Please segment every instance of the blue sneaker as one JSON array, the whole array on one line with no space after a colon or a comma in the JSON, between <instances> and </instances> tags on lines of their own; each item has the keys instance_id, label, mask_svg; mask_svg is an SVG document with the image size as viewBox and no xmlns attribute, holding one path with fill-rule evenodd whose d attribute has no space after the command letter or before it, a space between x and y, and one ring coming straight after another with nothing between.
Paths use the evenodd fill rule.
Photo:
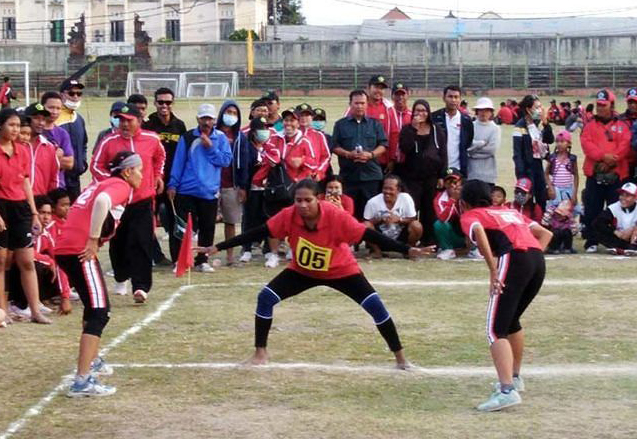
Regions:
<instances>
[{"instance_id":1,"label":"blue sneaker","mask_svg":"<svg viewBox=\"0 0 637 439\"><path fill-rule=\"evenodd\" d=\"M91 374L98 376L111 376L114 372L114 368L109 365L105 362L103 358L98 356L93 361L91 364Z\"/></svg>"},{"instance_id":2,"label":"blue sneaker","mask_svg":"<svg viewBox=\"0 0 637 439\"><path fill-rule=\"evenodd\" d=\"M493 392L487 401L482 403L476 407L478 411L488 412L497 411L501 410L505 408L520 404L522 402L521 398L519 394L516 390L512 390L507 394L503 393L499 391Z\"/></svg>"},{"instance_id":3,"label":"blue sneaker","mask_svg":"<svg viewBox=\"0 0 637 439\"><path fill-rule=\"evenodd\" d=\"M101 384L94 376L90 375L84 382L78 381L74 381L69 388L67 395L69 397L94 397L109 396L115 393L116 389L115 387Z\"/></svg>"}]
</instances>

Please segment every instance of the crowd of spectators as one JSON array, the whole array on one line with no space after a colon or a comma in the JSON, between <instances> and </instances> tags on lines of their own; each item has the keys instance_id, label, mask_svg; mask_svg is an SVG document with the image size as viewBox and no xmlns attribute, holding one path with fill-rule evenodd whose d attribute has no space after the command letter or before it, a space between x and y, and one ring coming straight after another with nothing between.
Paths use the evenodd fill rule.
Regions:
<instances>
[{"instance_id":1,"label":"crowd of spectators","mask_svg":"<svg viewBox=\"0 0 637 439\"><path fill-rule=\"evenodd\" d=\"M351 91L344 116L335 121L331 135L326 133L327 111L304 103L281 110L279 96L273 91L254 101L246 118L237 102L227 99L218 110L211 104L201 104L194 121L181 121L173 111L175 96L172 90L160 87L152 98L156 111L147 116L149 101L141 94L111 104L108 126L99 133L89 157L85 122L80 113L84 85L77 80L65 80L58 91L44 92L39 102L17 112L7 107L0 112L0 255L0 288L10 295L0 294L0 307L8 317L49 323L52 309L42 301L59 302L59 313L69 314L76 296L65 273L55 265L55 242L70 206L83 200L79 177L88 170L96 182L108 177L106 166L119 151L131 150L142 156L143 182L124 211L112 214L120 224L109 246L115 294L132 294L136 302L145 302L152 287L153 267L176 264L187 216L191 214L199 247L212 246L218 221L223 223L225 239L263 224L269 217L293 202L290 187L306 177L321 183L325 191L319 198L344 210L368 227L411 246L437 245L437 258L482 257L461 230L459 196L465 180L481 180L491 185L493 205L514 209L554 231L549 253L575 253L573 238L581 230L587 253L597 252L600 243L614 254L637 255L637 221L635 173L637 141L637 87L626 92L627 111L619 115L615 110L615 95L608 89L599 90L592 105L552 101L546 110L535 94L501 102L497 111L489 97L480 97L470 109L459 87L451 85L442 90L443 107L433 111L428 101L420 98L410 104L410 88L399 80L390 85L382 75L372 76L367 88ZM284 243L272 239L244 246L237 258L229 249L225 260L230 267L249 263L260 253L267 268L277 267L281 257L293 257ZM516 180L512 201L499 183L496 156L502 142L501 125L512 125L511 148ZM571 150L572 137L580 132L585 182L580 186L579 159ZM195 270L209 274L216 270L205 253L195 256ZM358 256L385 257L379 248L370 243L365 249L351 248ZM154 233L155 225L162 225L169 237L167 256ZM338 175L332 165L332 156L338 159ZM555 125L565 125L556 135Z\"/></svg>"}]
</instances>

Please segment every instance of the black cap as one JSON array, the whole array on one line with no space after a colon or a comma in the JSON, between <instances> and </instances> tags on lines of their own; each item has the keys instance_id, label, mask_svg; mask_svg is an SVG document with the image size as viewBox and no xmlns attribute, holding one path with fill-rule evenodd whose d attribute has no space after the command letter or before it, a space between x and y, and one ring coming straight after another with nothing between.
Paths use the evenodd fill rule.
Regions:
<instances>
[{"instance_id":1,"label":"black cap","mask_svg":"<svg viewBox=\"0 0 637 439\"><path fill-rule=\"evenodd\" d=\"M253 118L250 123L250 130L259 130L268 129L267 120L265 117L256 117L258 118Z\"/></svg>"},{"instance_id":2,"label":"black cap","mask_svg":"<svg viewBox=\"0 0 637 439\"><path fill-rule=\"evenodd\" d=\"M45 109L43 105L39 103L34 103L25 108L23 115L27 117L33 117L31 116L41 115L47 117L51 116L49 111Z\"/></svg>"},{"instance_id":3,"label":"black cap","mask_svg":"<svg viewBox=\"0 0 637 439\"><path fill-rule=\"evenodd\" d=\"M399 91L404 91L402 92L408 93L409 91L409 89L407 85L403 82L395 82L392 87L392 94L394 94Z\"/></svg>"},{"instance_id":4,"label":"black cap","mask_svg":"<svg viewBox=\"0 0 637 439\"><path fill-rule=\"evenodd\" d=\"M110 110L110 113L119 113L123 107L127 105L125 102L119 101L117 101L113 103Z\"/></svg>"},{"instance_id":5,"label":"black cap","mask_svg":"<svg viewBox=\"0 0 637 439\"><path fill-rule=\"evenodd\" d=\"M314 111L310 105L306 103L303 103L296 106L295 111L300 115L304 113L308 113L313 116L314 115Z\"/></svg>"},{"instance_id":6,"label":"black cap","mask_svg":"<svg viewBox=\"0 0 637 439\"><path fill-rule=\"evenodd\" d=\"M295 108L288 108L281 113L281 117L284 118L290 115L294 116L298 121L300 114Z\"/></svg>"},{"instance_id":7,"label":"black cap","mask_svg":"<svg viewBox=\"0 0 637 439\"><path fill-rule=\"evenodd\" d=\"M261 98L254 100L251 104L250 109L253 110L256 108L264 106L267 106L267 102L265 98Z\"/></svg>"},{"instance_id":8,"label":"black cap","mask_svg":"<svg viewBox=\"0 0 637 439\"><path fill-rule=\"evenodd\" d=\"M375 75L370 78L368 85L379 85L385 87L383 88L388 88L389 86L387 82L386 83L386 78L382 75Z\"/></svg>"},{"instance_id":9,"label":"black cap","mask_svg":"<svg viewBox=\"0 0 637 439\"><path fill-rule=\"evenodd\" d=\"M632 101L637 101L637 88L633 87L631 88L629 88L626 93L626 99L627 101L634 100Z\"/></svg>"},{"instance_id":10,"label":"black cap","mask_svg":"<svg viewBox=\"0 0 637 439\"><path fill-rule=\"evenodd\" d=\"M456 179L460 179L464 178L462 173L459 169L452 167L445 169L444 181L450 178Z\"/></svg>"},{"instance_id":11,"label":"black cap","mask_svg":"<svg viewBox=\"0 0 637 439\"><path fill-rule=\"evenodd\" d=\"M85 87L82 83L75 79L67 79L62 82L59 91L63 92L70 89L75 87L80 89L84 89Z\"/></svg>"},{"instance_id":12,"label":"black cap","mask_svg":"<svg viewBox=\"0 0 637 439\"><path fill-rule=\"evenodd\" d=\"M269 101L270 101L274 100L278 102L279 101L279 97L277 93L273 90L266 92L267 93L262 96L262 99Z\"/></svg>"},{"instance_id":13,"label":"black cap","mask_svg":"<svg viewBox=\"0 0 637 439\"><path fill-rule=\"evenodd\" d=\"M317 107L315 108L314 109L314 120L319 121L325 121L326 119L326 113L324 109Z\"/></svg>"},{"instance_id":14,"label":"black cap","mask_svg":"<svg viewBox=\"0 0 637 439\"><path fill-rule=\"evenodd\" d=\"M137 107L137 106L129 104L127 104L122 107L120 111L116 116L116 117L128 119L132 119L133 117L140 118L142 117L141 113Z\"/></svg>"}]
</instances>

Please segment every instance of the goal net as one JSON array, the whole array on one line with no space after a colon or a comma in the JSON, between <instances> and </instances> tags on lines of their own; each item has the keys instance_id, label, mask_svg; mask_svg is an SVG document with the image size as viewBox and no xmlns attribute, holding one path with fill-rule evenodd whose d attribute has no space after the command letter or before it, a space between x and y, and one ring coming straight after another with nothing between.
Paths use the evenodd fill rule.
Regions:
<instances>
[{"instance_id":1,"label":"goal net","mask_svg":"<svg viewBox=\"0 0 637 439\"><path fill-rule=\"evenodd\" d=\"M229 71L225 72L128 72L126 92L127 96L136 93L150 96L160 87L167 87L174 91L176 97L199 98L213 97L222 98L236 95L239 87L237 72Z\"/></svg>"},{"instance_id":2,"label":"goal net","mask_svg":"<svg viewBox=\"0 0 637 439\"><path fill-rule=\"evenodd\" d=\"M15 104L12 103L12 107L21 106L27 106L31 103L30 100L31 93L30 86L29 67L30 63L25 61L0 61L0 86L3 84L2 78L9 77L11 81L12 91L14 95L18 96L18 102Z\"/></svg>"}]
</instances>

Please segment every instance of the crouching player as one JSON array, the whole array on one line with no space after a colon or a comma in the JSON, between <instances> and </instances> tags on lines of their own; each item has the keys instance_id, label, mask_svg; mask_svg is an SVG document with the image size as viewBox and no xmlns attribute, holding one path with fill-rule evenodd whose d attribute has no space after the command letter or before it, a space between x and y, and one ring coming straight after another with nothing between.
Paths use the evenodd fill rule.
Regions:
<instances>
[{"instance_id":1,"label":"crouching player","mask_svg":"<svg viewBox=\"0 0 637 439\"><path fill-rule=\"evenodd\" d=\"M323 286L334 288L352 299L371 315L380 333L395 356L397 368L406 368L407 364L395 325L378 294L366 279L351 252L349 246L367 240L388 251L400 252L411 257L416 257L433 252L432 248L413 248L388 238L358 222L351 215L328 202L318 200L319 187L317 183L309 179L299 181L294 188L294 205L282 210L260 227L250 230L243 234L211 247L194 249L212 254L233 247L270 238L283 239L288 237L293 253L291 264L266 285L258 295L255 323L255 352L250 362L256 365L265 364L268 359L266 347L273 316L273 307L281 301L314 287Z\"/></svg>"},{"instance_id":2,"label":"crouching player","mask_svg":"<svg viewBox=\"0 0 637 439\"><path fill-rule=\"evenodd\" d=\"M56 262L67 273L71 285L75 287L84 305L83 325L76 376L67 393L68 397L97 396L106 396L115 393L115 387L102 385L95 376L99 374L111 375L112 371L98 356L99 343L102 331L110 319L110 306L101 267L97 257L98 248L113 235L125 206L129 203L133 190L140 186L142 179L142 161L140 156L129 151L119 151L109 165L111 177L98 183L94 183L85 189L72 206L56 244Z\"/></svg>"},{"instance_id":3,"label":"crouching player","mask_svg":"<svg viewBox=\"0 0 637 439\"><path fill-rule=\"evenodd\" d=\"M461 225L464 232L478 247L490 271L490 295L487 313L487 333L491 353L498 376L498 382L494 391L488 400L476 407L481 411L495 411L521 403L519 392L524 390L524 384L519 374L522 360L524 344L524 334L519 319L541 288L545 275L545 263L543 252L551 240L552 233L513 209L492 206L490 184L476 180L471 180L465 183L461 193Z\"/></svg>"}]
</instances>

